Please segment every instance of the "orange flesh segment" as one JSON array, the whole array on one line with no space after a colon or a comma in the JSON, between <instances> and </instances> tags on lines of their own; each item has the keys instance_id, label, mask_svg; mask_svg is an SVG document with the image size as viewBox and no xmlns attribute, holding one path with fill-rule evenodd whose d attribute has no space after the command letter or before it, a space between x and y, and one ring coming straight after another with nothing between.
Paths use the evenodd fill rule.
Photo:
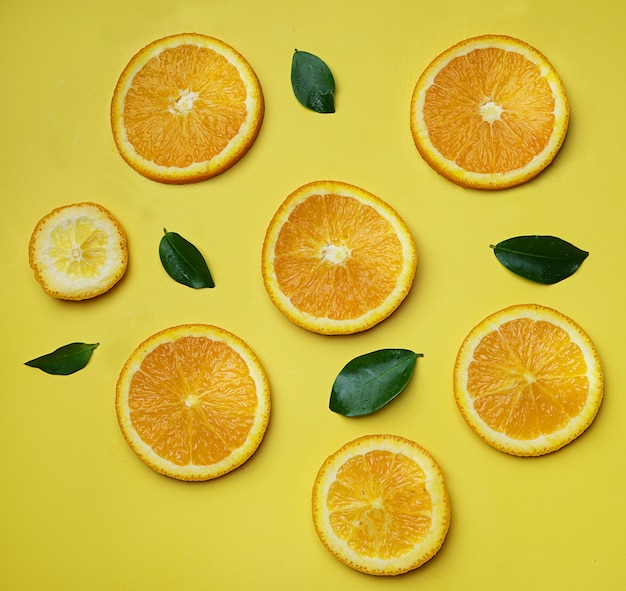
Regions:
<instances>
[{"instance_id":1,"label":"orange flesh segment","mask_svg":"<svg viewBox=\"0 0 626 591\"><path fill-rule=\"evenodd\" d=\"M177 465L210 465L218 462L244 443L252 426L258 401L254 382L243 359L225 343L202 337L191 336L158 346L146 356L131 382L129 392L129 404L131 420L140 438L160 456Z\"/></svg>"},{"instance_id":2,"label":"orange flesh segment","mask_svg":"<svg viewBox=\"0 0 626 591\"><path fill-rule=\"evenodd\" d=\"M353 198L331 194L311 196L292 211L288 220L283 226L276 242L274 267L279 287L296 307L315 316L336 319L356 318L379 306L393 291L402 268L402 246L391 224L370 207Z\"/></svg>"},{"instance_id":3,"label":"orange flesh segment","mask_svg":"<svg viewBox=\"0 0 626 591\"><path fill-rule=\"evenodd\" d=\"M246 89L237 69L224 57L211 49L192 45L182 45L165 50L148 61L136 75L126 97L123 118L129 141L142 157L159 165L184 168L196 162L203 162L211 159L222 151L240 129L246 117Z\"/></svg>"},{"instance_id":4,"label":"orange flesh segment","mask_svg":"<svg viewBox=\"0 0 626 591\"><path fill-rule=\"evenodd\" d=\"M427 91L423 110L425 123L432 143L443 156L455 162L465 170L484 174L508 172L525 166L546 147L555 125L555 102L551 88L538 67L519 53L497 48L476 49L465 55L455 58L437 74L433 84ZM494 63L502 64L495 69Z\"/></svg>"},{"instance_id":5,"label":"orange flesh segment","mask_svg":"<svg viewBox=\"0 0 626 591\"><path fill-rule=\"evenodd\" d=\"M574 417L579 415L585 404L589 390L588 368L583 353L562 328L545 321L535 321L525 318L506 322L497 330L486 335L475 349L473 359L469 366L467 390L472 398L475 410L490 427L515 439L533 439L545 434L550 434L565 426Z\"/></svg>"},{"instance_id":6,"label":"orange flesh segment","mask_svg":"<svg viewBox=\"0 0 626 591\"><path fill-rule=\"evenodd\" d=\"M425 474L416 463L402 454L395 454L388 451L376 450L349 459L338 471L336 478L328 492L327 503L330 513L330 523L337 536L343 540L358 554L385 559L389 559L406 553L425 537L431 526L432 500L425 486Z\"/></svg>"}]
</instances>

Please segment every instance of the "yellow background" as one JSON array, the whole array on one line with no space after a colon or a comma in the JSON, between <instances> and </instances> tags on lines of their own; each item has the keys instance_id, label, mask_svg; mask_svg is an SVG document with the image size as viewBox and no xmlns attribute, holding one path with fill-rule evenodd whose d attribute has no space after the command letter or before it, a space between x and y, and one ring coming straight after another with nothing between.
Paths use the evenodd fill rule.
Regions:
<instances>
[{"instance_id":1,"label":"yellow background","mask_svg":"<svg viewBox=\"0 0 626 591\"><path fill-rule=\"evenodd\" d=\"M2 502L0 508L0 588L10 590L307 590L624 589L626 531L626 397L624 391L626 125L622 107L626 96L624 10L618 1L507 0L439 1L109 0L100 2L3 0L0 10L0 92L2 308L0 448ZM505 33L524 39L547 55L563 79L570 100L571 120L567 139L555 162L531 183L496 194L463 189L439 177L418 155L409 132L409 102L417 77L432 58L458 40L485 33ZM133 453L120 435L114 412L115 383L124 360L142 340L160 329L189 321L216 324L242 337L259 356L271 381L273 409L265 440L250 461L230 475L204 483L183 483L153 473ZM411 293L395 315L368 332L348 337L323 337L294 326L275 309L264 291L260 270L261 245L268 222L281 201L302 183L325 178L346 181L373 192L396 208L411 228L419 250L418 273ZM220 177L195 185L172 187L149 181L128 168L115 149L108 120L111 95L120 72L134 53L155 38L189 30L216 36L237 48L257 71L266 99L265 119L257 141L245 158ZM471 327L488 314L511 304L531 302L555 307L583 326L597 346L606 374L605 400L593 426L574 443L546 457L519 460L483 444L464 423L453 400L451 372L459 345ZM421 569L397 578L376 578L353 571L335 560L318 541L310 519L310 492L316 472L326 456L357 435L385 432L408 436L432 451L445 472L452 503L452 523L442 551ZM27 245L34 224L54 207L84 200L98 201L117 215L129 236L130 264L124 280L105 296L82 303L61 302L44 295L28 266ZM405 347L424 354L407 389L392 404L370 417L349 420L328 410L329 390L338 371L354 356L383 347ZM543 286L515 277L498 263L488 245L519 234L555 234L592 253L575 275L557 285ZM329 64L337 81L336 114L320 115L302 108L293 95L289 78L292 52L297 48L317 54ZM162 270L157 251L163 227L180 233L201 249L214 275L216 289L195 291L177 284ZM87 368L71 376L49 376L22 363L72 341L100 342Z\"/></svg>"}]
</instances>

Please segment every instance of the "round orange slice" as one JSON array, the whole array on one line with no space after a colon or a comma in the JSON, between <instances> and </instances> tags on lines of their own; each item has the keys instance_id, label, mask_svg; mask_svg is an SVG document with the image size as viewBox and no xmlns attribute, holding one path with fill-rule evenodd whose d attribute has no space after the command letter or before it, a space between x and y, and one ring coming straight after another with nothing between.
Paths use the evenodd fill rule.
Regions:
<instances>
[{"instance_id":1,"label":"round orange slice","mask_svg":"<svg viewBox=\"0 0 626 591\"><path fill-rule=\"evenodd\" d=\"M464 187L480 189L505 189L525 182L536 176L551 163L564 141L569 121L569 108L564 86L554 67L543 54L523 41L504 35L485 35L464 40L443 52L430 63L418 79L411 101L410 125L417 149L428 164L444 177Z\"/></svg>"},{"instance_id":2,"label":"round orange slice","mask_svg":"<svg viewBox=\"0 0 626 591\"><path fill-rule=\"evenodd\" d=\"M468 424L483 440L496 449L516 456L537 456L557 450L574 440L589 427L598 412L603 395L603 372L595 347L587 334L570 318L553 309L533 304L510 306L485 318L468 334L459 351L454 370L454 393L459 410Z\"/></svg>"},{"instance_id":3,"label":"round orange slice","mask_svg":"<svg viewBox=\"0 0 626 591\"><path fill-rule=\"evenodd\" d=\"M186 183L208 179L224 171L240 160L253 144L258 134L264 114L264 100L260 84L250 64L235 49L218 39L197 33L171 35L148 44L133 57L123 71L115 88L111 106L111 121L114 139L120 154L130 166L148 178L165 183Z\"/></svg>"},{"instance_id":4,"label":"round orange slice","mask_svg":"<svg viewBox=\"0 0 626 591\"><path fill-rule=\"evenodd\" d=\"M29 246L29 264L34 271L35 277L47 294L59 299L79 301L95 297L111 289L125 274L128 261L128 250L125 234L118 220L104 207L96 203L84 202L56 208L37 223L31 236Z\"/></svg>"},{"instance_id":5,"label":"round orange slice","mask_svg":"<svg viewBox=\"0 0 626 591\"><path fill-rule=\"evenodd\" d=\"M367 191L345 183L333 181L316 181L297 188L281 205L270 222L263 244L262 271L265 287L273 303L291 321L308 330L323 334L351 334L371 328L392 314L407 296L415 275L417 258L415 244L407 225L392 207Z\"/></svg>"},{"instance_id":6,"label":"round orange slice","mask_svg":"<svg viewBox=\"0 0 626 591\"><path fill-rule=\"evenodd\" d=\"M328 550L340 561L353 569L373 575L398 575L417 568L435 555L444 543L450 521L450 505L443 474L438 464L429 452L413 441L393 435L369 435L351 441L329 457L322 465L315 480L312 499L313 524L319 537Z\"/></svg>"},{"instance_id":7,"label":"round orange slice","mask_svg":"<svg viewBox=\"0 0 626 591\"><path fill-rule=\"evenodd\" d=\"M123 436L134 451L147 465L157 472L180 480L197 481L213 479L237 468L252 456L262 441L270 416L270 393L267 379L259 360L246 343L226 330L210 325L195 324L177 326L158 332L139 345L125 363L118 379L116 397L116 413Z\"/></svg>"}]
</instances>

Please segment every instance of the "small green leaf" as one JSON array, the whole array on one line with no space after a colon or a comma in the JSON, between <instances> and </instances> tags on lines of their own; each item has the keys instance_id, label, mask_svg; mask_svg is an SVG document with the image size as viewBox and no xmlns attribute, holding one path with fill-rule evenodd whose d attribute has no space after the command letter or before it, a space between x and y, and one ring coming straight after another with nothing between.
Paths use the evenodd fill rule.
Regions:
<instances>
[{"instance_id":1,"label":"small green leaf","mask_svg":"<svg viewBox=\"0 0 626 591\"><path fill-rule=\"evenodd\" d=\"M60 347L52 352L26 362L25 365L39 369L49 374L58 375L68 375L77 372L86 366L95 348L99 347L99 343L90 344L75 342Z\"/></svg>"},{"instance_id":2,"label":"small green leaf","mask_svg":"<svg viewBox=\"0 0 626 591\"><path fill-rule=\"evenodd\" d=\"M543 284L554 284L572 275L587 257L589 253L559 238L552 236L529 235L511 238L490 246L494 251L496 258L508 269L514 273L535 282Z\"/></svg>"},{"instance_id":3,"label":"small green leaf","mask_svg":"<svg viewBox=\"0 0 626 591\"><path fill-rule=\"evenodd\" d=\"M201 288L213 288L215 285L206 262L199 250L191 243L175 232L169 232L164 228L164 235L161 239L159 246L159 256L165 271L177 282L196 289Z\"/></svg>"},{"instance_id":4,"label":"small green leaf","mask_svg":"<svg viewBox=\"0 0 626 591\"><path fill-rule=\"evenodd\" d=\"M332 72L323 60L308 52L295 50L292 59L291 78L292 88L297 99L301 104L309 109L319 113L335 113L334 100L335 82Z\"/></svg>"},{"instance_id":5,"label":"small green leaf","mask_svg":"<svg viewBox=\"0 0 626 591\"><path fill-rule=\"evenodd\" d=\"M350 361L341 371L336 378L332 388L329 407L332 411L345 416L360 416L370 414L378 410L390 402L405 388L413 373L417 358L424 356L405 349L382 349L359 356Z\"/></svg>"}]
</instances>

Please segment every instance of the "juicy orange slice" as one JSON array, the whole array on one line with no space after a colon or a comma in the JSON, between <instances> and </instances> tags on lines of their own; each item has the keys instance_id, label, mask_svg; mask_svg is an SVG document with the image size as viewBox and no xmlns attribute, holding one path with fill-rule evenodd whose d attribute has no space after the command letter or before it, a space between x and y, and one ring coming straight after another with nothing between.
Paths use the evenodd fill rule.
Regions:
<instances>
[{"instance_id":1,"label":"juicy orange slice","mask_svg":"<svg viewBox=\"0 0 626 591\"><path fill-rule=\"evenodd\" d=\"M147 178L167 183L185 183L203 180L215 176L235 164L249 149L256 139L264 115L264 101L260 84L251 66L234 48L215 38L195 33L168 36L152 42L137 53L123 70L115 89L111 106L111 120L114 139L120 153L129 165Z\"/></svg>"},{"instance_id":2,"label":"juicy orange slice","mask_svg":"<svg viewBox=\"0 0 626 591\"><path fill-rule=\"evenodd\" d=\"M156 472L182 480L208 480L230 472L250 458L261 443L269 420L270 408L269 386L261 364L251 349L239 338L223 329L208 325L194 324L168 328L152 336L138 346L125 363L117 383L116 406L117 417L123 436L137 455Z\"/></svg>"},{"instance_id":3,"label":"juicy orange slice","mask_svg":"<svg viewBox=\"0 0 626 591\"><path fill-rule=\"evenodd\" d=\"M554 67L542 53L521 40L502 35L485 35L462 41L437 56L422 73L415 87L411 103L411 130L418 150L429 165L446 178L462 186L481 189L503 189L523 183L533 178L552 162L564 141L569 121L569 107L564 87Z\"/></svg>"},{"instance_id":4,"label":"juicy orange slice","mask_svg":"<svg viewBox=\"0 0 626 591\"><path fill-rule=\"evenodd\" d=\"M35 274L36 279L48 294L59 299L72 300L84 300L98 296L112 288L124 275L127 267L128 255L126 236L119 222L107 209L97 203L85 202L56 208L37 223L29 242L29 262Z\"/></svg>"},{"instance_id":5,"label":"juicy orange slice","mask_svg":"<svg viewBox=\"0 0 626 591\"><path fill-rule=\"evenodd\" d=\"M280 311L295 324L314 332L325 334L350 334L368 329L385 319L399 306L409 292L415 275L417 255L414 241L406 224L392 207L375 196L355 186L335 181L318 181L304 185L287 197L275 214L268 227L263 246L262 261L263 280L269 296Z\"/></svg>"},{"instance_id":6,"label":"juicy orange slice","mask_svg":"<svg viewBox=\"0 0 626 591\"><path fill-rule=\"evenodd\" d=\"M322 542L335 557L353 569L373 575L397 575L415 569L434 556L442 546L450 524L450 505L442 471L430 453L413 441L393 435L370 435L351 441L329 457L320 468L314 484L312 502L313 520L316 531Z\"/></svg>"},{"instance_id":7,"label":"juicy orange slice","mask_svg":"<svg viewBox=\"0 0 626 591\"><path fill-rule=\"evenodd\" d=\"M603 372L595 347L587 334L570 318L550 308L529 304L512 306L488 316L471 331L464 341L458 354L454 371L454 387L456 402L467 423L488 444L501 451L517 456L537 456L557 450L575 439L590 426L600 406L603 394Z\"/></svg>"}]
</instances>

